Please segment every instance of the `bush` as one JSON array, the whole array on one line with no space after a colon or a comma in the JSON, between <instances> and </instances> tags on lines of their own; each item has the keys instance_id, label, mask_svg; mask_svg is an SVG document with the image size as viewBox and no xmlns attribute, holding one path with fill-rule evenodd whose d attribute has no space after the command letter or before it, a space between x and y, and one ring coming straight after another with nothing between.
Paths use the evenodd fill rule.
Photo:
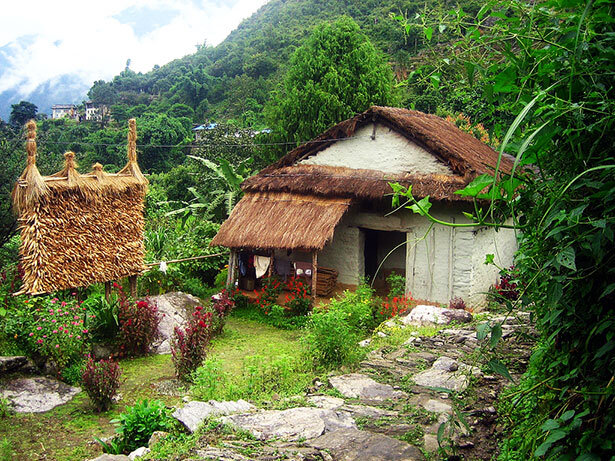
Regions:
<instances>
[{"instance_id":1,"label":"bush","mask_svg":"<svg viewBox=\"0 0 615 461\"><path fill-rule=\"evenodd\" d=\"M89 332L85 325L84 319L86 315L84 309L74 296L67 301L61 301L57 298L48 296L22 300L20 306L13 309L12 314L6 321L5 328L8 333L20 342L34 358L52 362L59 372L71 364L82 360L87 337Z\"/></svg>"},{"instance_id":2,"label":"bush","mask_svg":"<svg viewBox=\"0 0 615 461\"><path fill-rule=\"evenodd\" d=\"M347 313L340 309L322 308L317 308L313 312L307 327L308 331L305 340L309 356L316 366L330 369L346 365L353 365L362 359L363 351L356 345L361 338L357 330L350 322L353 312Z\"/></svg>"},{"instance_id":3,"label":"bush","mask_svg":"<svg viewBox=\"0 0 615 461\"><path fill-rule=\"evenodd\" d=\"M381 305L377 318L379 323L385 320L398 316L403 315L411 310L415 307L416 303L410 294L407 296L385 298Z\"/></svg>"},{"instance_id":4,"label":"bush","mask_svg":"<svg viewBox=\"0 0 615 461\"><path fill-rule=\"evenodd\" d=\"M388 297L390 298L406 296L405 295L406 278L405 277L394 272L391 272L389 276L386 279L389 289Z\"/></svg>"},{"instance_id":5,"label":"bush","mask_svg":"<svg viewBox=\"0 0 615 461\"><path fill-rule=\"evenodd\" d=\"M88 314L87 319L87 326L92 339L99 341L110 341L116 338L120 330L119 320L118 316L119 310L119 300L116 295L112 295L108 301L102 293L94 293L83 302L82 307L85 307Z\"/></svg>"},{"instance_id":6,"label":"bush","mask_svg":"<svg viewBox=\"0 0 615 461\"><path fill-rule=\"evenodd\" d=\"M60 372L60 376L61 380L71 385L77 386L81 384L84 371L85 363L84 361L78 361L80 362L75 362L65 368Z\"/></svg>"},{"instance_id":7,"label":"bush","mask_svg":"<svg viewBox=\"0 0 615 461\"><path fill-rule=\"evenodd\" d=\"M211 336L211 324L212 314L209 312L204 312L202 306L197 306L193 316L184 330L177 326L174 329L174 333L171 342L172 360L175 367L176 376L180 379L185 380L191 380L191 375L203 362L207 353L207 349Z\"/></svg>"},{"instance_id":8,"label":"bush","mask_svg":"<svg viewBox=\"0 0 615 461\"><path fill-rule=\"evenodd\" d=\"M235 303L231 294L224 288L219 294L215 295L212 299L212 308L215 313L217 318L216 327L214 333L218 334L222 332L225 322L226 318L230 313L234 307Z\"/></svg>"},{"instance_id":9,"label":"bush","mask_svg":"<svg viewBox=\"0 0 615 461\"><path fill-rule=\"evenodd\" d=\"M380 310L380 300L374 296L374 291L369 286L362 284L353 292L349 291L345 291L340 299L333 299L329 304L328 309L339 313L351 327L354 330L366 333L374 329L378 323L378 319L377 315Z\"/></svg>"},{"instance_id":10,"label":"bush","mask_svg":"<svg viewBox=\"0 0 615 461\"><path fill-rule=\"evenodd\" d=\"M171 427L170 411L166 408L163 402L158 400L143 400L138 402L133 406L127 408L125 412L120 414L119 419L111 421L119 425L116 431L120 440L124 452L129 453L142 446L147 446L149 440L152 434L157 431L168 431Z\"/></svg>"},{"instance_id":11,"label":"bush","mask_svg":"<svg viewBox=\"0 0 615 461\"><path fill-rule=\"evenodd\" d=\"M158 328L161 318L158 312L157 306L148 300L144 300L135 302L125 296L121 286L114 283L114 285L119 291L119 312L118 316L120 325L120 347L121 353L134 356L147 354L153 341L157 338L159 333Z\"/></svg>"},{"instance_id":12,"label":"bush","mask_svg":"<svg viewBox=\"0 0 615 461\"><path fill-rule=\"evenodd\" d=\"M520 297L519 288L519 273L512 265L510 268L502 270L500 273L500 282L494 286L495 301L509 300L510 301L515 301Z\"/></svg>"},{"instance_id":13,"label":"bush","mask_svg":"<svg viewBox=\"0 0 615 461\"><path fill-rule=\"evenodd\" d=\"M103 360L96 362L90 357L85 365L81 379L84 388L87 394L92 401L99 412L108 410L111 406L112 400L120 386L120 381L121 371L117 362L110 360Z\"/></svg>"},{"instance_id":14,"label":"bush","mask_svg":"<svg viewBox=\"0 0 615 461\"><path fill-rule=\"evenodd\" d=\"M230 387L229 382L229 376L222 370L222 363L220 359L215 357L210 357L204 361L202 365L198 367L193 376L193 385L190 392L197 398L203 400L219 399L228 398L229 391Z\"/></svg>"},{"instance_id":15,"label":"bush","mask_svg":"<svg viewBox=\"0 0 615 461\"><path fill-rule=\"evenodd\" d=\"M308 313L311 306L310 287L299 279L293 277L288 280L286 285L290 293L285 298L285 305L290 311L296 315L304 315Z\"/></svg>"},{"instance_id":16,"label":"bush","mask_svg":"<svg viewBox=\"0 0 615 461\"><path fill-rule=\"evenodd\" d=\"M267 314L268 314L272 305L277 304L278 297L282 290L281 282L276 277L264 277L262 280L262 286L260 290L255 290L257 297L255 303Z\"/></svg>"},{"instance_id":17,"label":"bush","mask_svg":"<svg viewBox=\"0 0 615 461\"><path fill-rule=\"evenodd\" d=\"M449 309L453 309L466 310L467 308L465 301L460 297L455 297L450 300L449 305Z\"/></svg>"}]
</instances>

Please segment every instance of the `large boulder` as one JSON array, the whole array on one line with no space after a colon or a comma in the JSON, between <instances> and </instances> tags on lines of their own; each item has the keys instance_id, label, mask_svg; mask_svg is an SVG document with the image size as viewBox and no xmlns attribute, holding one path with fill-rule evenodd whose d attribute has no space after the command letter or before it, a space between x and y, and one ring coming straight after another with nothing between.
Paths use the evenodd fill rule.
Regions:
<instances>
[{"instance_id":1,"label":"large boulder","mask_svg":"<svg viewBox=\"0 0 615 461\"><path fill-rule=\"evenodd\" d=\"M159 354L167 354L171 353L170 342L175 326L185 327L189 318L193 315L196 306L203 306L204 302L200 299L192 295L181 292L172 292L164 294L150 297L148 298L157 305L159 313L164 314L159 326L160 336L156 343L153 345L152 350Z\"/></svg>"},{"instance_id":2,"label":"large boulder","mask_svg":"<svg viewBox=\"0 0 615 461\"><path fill-rule=\"evenodd\" d=\"M235 413L245 413L255 410L254 406L246 401L241 399L237 401L220 401L210 400L209 402L195 401L190 401L183 407L176 410L172 416L186 427L190 433L193 433L204 420L212 416L228 415Z\"/></svg>"},{"instance_id":3,"label":"large boulder","mask_svg":"<svg viewBox=\"0 0 615 461\"><path fill-rule=\"evenodd\" d=\"M452 358L443 356L434 362L431 368L417 374L413 378L414 382L418 385L426 387L436 387L448 389L452 391L461 392L466 390L472 376L482 377L482 373L479 368L470 366L456 361Z\"/></svg>"},{"instance_id":4,"label":"large boulder","mask_svg":"<svg viewBox=\"0 0 615 461\"><path fill-rule=\"evenodd\" d=\"M0 356L0 375L5 374L12 372L17 371L21 368L27 364L27 358L24 356Z\"/></svg>"},{"instance_id":5,"label":"large boulder","mask_svg":"<svg viewBox=\"0 0 615 461\"><path fill-rule=\"evenodd\" d=\"M438 324L447 325L453 322L463 323L472 322L472 315L467 311L459 309L451 309L428 305L418 305L405 316L399 318L400 322L406 325L429 325Z\"/></svg>"},{"instance_id":6,"label":"large boulder","mask_svg":"<svg viewBox=\"0 0 615 461\"><path fill-rule=\"evenodd\" d=\"M9 400L11 406L16 412L23 413L36 413L48 411L59 405L66 403L72 399L75 395L82 390L78 387L70 386L57 380L44 377L32 377L15 379L2 384L0 388L0 396Z\"/></svg>"}]
</instances>

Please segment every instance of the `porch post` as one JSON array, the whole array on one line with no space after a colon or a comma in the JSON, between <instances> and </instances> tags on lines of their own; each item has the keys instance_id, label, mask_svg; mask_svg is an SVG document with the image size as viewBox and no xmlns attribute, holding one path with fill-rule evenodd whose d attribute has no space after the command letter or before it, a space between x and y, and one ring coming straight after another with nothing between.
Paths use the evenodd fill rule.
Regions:
<instances>
[{"instance_id":1,"label":"porch post","mask_svg":"<svg viewBox=\"0 0 615 461\"><path fill-rule=\"evenodd\" d=\"M226 284L226 288L230 290L233 286L234 282L235 257L235 250L231 249L229 260Z\"/></svg>"},{"instance_id":2,"label":"porch post","mask_svg":"<svg viewBox=\"0 0 615 461\"><path fill-rule=\"evenodd\" d=\"M312 254L312 298L316 300L317 292L317 271L318 273L317 264L317 253L315 250Z\"/></svg>"},{"instance_id":3,"label":"porch post","mask_svg":"<svg viewBox=\"0 0 615 461\"><path fill-rule=\"evenodd\" d=\"M109 302L111 293L111 288L112 286L110 281L108 281L104 283L105 295L105 299L108 303Z\"/></svg>"},{"instance_id":4,"label":"porch post","mask_svg":"<svg viewBox=\"0 0 615 461\"><path fill-rule=\"evenodd\" d=\"M274 257L274 251L276 250L271 250L270 254L270 258L269 265L267 273L268 277L270 277L273 275Z\"/></svg>"},{"instance_id":5,"label":"porch post","mask_svg":"<svg viewBox=\"0 0 615 461\"><path fill-rule=\"evenodd\" d=\"M128 277L130 290L131 297L135 300L137 299L137 275L132 275Z\"/></svg>"}]
</instances>

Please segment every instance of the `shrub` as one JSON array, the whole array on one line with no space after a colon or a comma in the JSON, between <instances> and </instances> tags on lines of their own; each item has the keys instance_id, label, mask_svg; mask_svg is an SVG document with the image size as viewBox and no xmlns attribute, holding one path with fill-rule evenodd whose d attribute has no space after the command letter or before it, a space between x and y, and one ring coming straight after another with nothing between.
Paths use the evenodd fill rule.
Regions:
<instances>
[{"instance_id":1,"label":"shrub","mask_svg":"<svg viewBox=\"0 0 615 461\"><path fill-rule=\"evenodd\" d=\"M177 326L174 329L174 333L171 342L172 360L175 367L176 375L179 379L186 380L191 380L191 375L203 362L207 353L207 349L211 336L211 322L212 314L209 312L204 312L202 306L197 306L193 316L184 330Z\"/></svg>"},{"instance_id":2,"label":"shrub","mask_svg":"<svg viewBox=\"0 0 615 461\"><path fill-rule=\"evenodd\" d=\"M190 392L198 399L205 400L228 398L229 388L229 376L222 370L222 363L219 358L211 357L206 359L200 367L199 366L193 375L193 385Z\"/></svg>"},{"instance_id":3,"label":"shrub","mask_svg":"<svg viewBox=\"0 0 615 461\"><path fill-rule=\"evenodd\" d=\"M405 314L414 308L416 304L415 300L412 297L410 293L408 296L385 298L381 305L378 315L378 320L381 321Z\"/></svg>"},{"instance_id":4,"label":"shrub","mask_svg":"<svg viewBox=\"0 0 615 461\"><path fill-rule=\"evenodd\" d=\"M389 289L388 297L390 298L406 296L405 295L406 278L405 277L394 272L391 272L389 276L386 279Z\"/></svg>"},{"instance_id":5,"label":"shrub","mask_svg":"<svg viewBox=\"0 0 615 461\"><path fill-rule=\"evenodd\" d=\"M255 303L267 314L268 314L272 305L277 304L278 297L282 290L281 282L276 277L264 277L262 281L262 286L260 290L254 290L257 297Z\"/></svg>"},{"instance_id":6,"label":"shrub","mask_svg":"<svg viewBox=\"0 0 615 461\"><path fill-rule=\"evenodd\" d=\"M61 380L71 385L80 385L81 383L85 365L85 361L79 361L73 363L62 370L61 369L60 376Z\"/></svg>"},{"instance_id":7,"label":"shrub","mask_svg":"<svg viewBox=\"0 0 615 461\"><path fill-rule=\"evenodd\" d=\"M90 332L92 339L99 341L107 341L114 340L117 336L120 330L119 320L118 316L119 310L119 300L116 295L112 295L108 301L102 293L95 293L87 298L82 305L88 313L87 320L87 327Z\"/></svg>"},{"instance_id":8,"label":"shrub","mask_svg":"<svg viewBox=\"0 0 615 461\"><path fill-rule=\"evenodd\" d=\"M328 309L334 311L339 312L352 329L366 333L372 330L377 326L378 320L377 315L380 308L380 302L378 298L374 297L374 291L369 286L362 284L353 292L349 291L345 291L342 297L331 300Z\"/></svg>"},{"instance_id":9,"label":"shrub","mask_svg":"<svg viewBox=\"0 0 615 461\"><path fill-rule=\"evenodd\" d=\"M293 277L288 280L286 285L290 293L285 296L285 306L293 313L297 315L304 315L308 313L311 306L310 287L299 279Z\"/></svg>"},{"instance_id":10,"label":"shrub","mask_svg":"<svg viewBox=\"0 0 615 461\"><path fill-rule=\"evenodd\" d=\"M500 273L500 281L494 288L496 299L500 301L505 300L516 301L520 296L518 283L519 273L512 265L510 268L502 270Z\"/></svg>"},{"instance_id":11,"label":"shrub","mask_svg":"<svg viewBox=\"0 0 615 461\"><path fill-rule=\"evenodd\" d=\"M215 313L217 318L216 327L214 332L218 334L221 333L224 326L226 317L230 314L235 304L232 295L224 288L220 293L212 298L212 308Z\"/></svg>"},{"instance_id":12,"label":"shrub","mask_svg":"<svg viewBox=\"0 0 615 461\"><path fill-rule=\"evenodd\" d=\"M117 362L110 360L105 360L95 361L90 357L85 365L81 379L84 388L87 394L92 401L99 412L108 410L111 406L112 400L119 388L120 382L121 371Z\"/></svg>"},{"instance_id":13,"label":"shrub","mask_svg":"<svg viewBox=\"0 0 615 461\"><path fill-rule=\"evenodd\" d=\"M121 287L116 284L113 285L119 289L119 312L118 316L120 325L120 339L121 343L120 348L122 353L135 356L148 353L153 342L157 337L159 333L158 328L161 318L156 305L147 300L148 299L135 302L126 297Z\"/></svg>"},{"instance_id":14,"label":"shrub","mask_svg":"<svg viewBox=\"0 0 615 461\"><path fill-rule=\"evenodd\" d=\"M362 357L362 349L356 346L361 337L349 321L353 314L352 310L348 314L341 309L317 308L313 312L307 327L308 331L305 340L309 356L316 366L329 369L345 365L352 365L358 362Z\"/></svg>"},{"instance_id":15,"label":"shrub","mask_svg":"<svg viewBox=\"0 0 615 461\"><path fill-rule=\"evenodd\" d=\"M30 299L24 299L19 307L14 308L11 316L6 321L5 328L8 333L20 342L31 355L35 358L51 362L60 372L70 364L81 361L89 331L85 326L84 319L86 315L84 307L73 297L64 302L55 297L39 297Z\"/></svg>"},{"instance_id":16,"label":"shrub","mask_svg":"<svg viewBox=\"0 0 615 461\"><path fill-rule=\"evenodd\" d=\"M460 297L453 297L449 302L449 308L452 309L466 310L467 308L465 301Z\"/></svg>"},{"instance_id":17,"label":"shrub","mask_svg":"<svg viewBox=\"0 0 615 461\"><path fill-rule=\"evenodd\" d=\"M163 402L158 400L143 400L138 402L133 406L127 408L125 412L120 414L119 419L111 421L119 425L116 431L122 443L123 451L128 453L142 446L146 446L152 434L156 431L168 431L171 427L170 411L165 406Z\"/></svg>"}]
</instances>

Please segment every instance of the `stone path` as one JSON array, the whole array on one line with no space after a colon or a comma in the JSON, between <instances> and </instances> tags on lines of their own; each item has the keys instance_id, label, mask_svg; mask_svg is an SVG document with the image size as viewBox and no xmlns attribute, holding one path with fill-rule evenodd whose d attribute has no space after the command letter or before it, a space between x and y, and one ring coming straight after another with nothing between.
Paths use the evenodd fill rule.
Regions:
<instances>
[{"instance_id":1,"label":"stone path","mask_svg":"<svg viewBox=\"0 0 615 461\"><path fill-rule=\"evenodd\" d=\"M328 377L330 389L338 396L327 395L327 387L321 387L313 394L304 396L303 405L283 410L257 409L246 402L190 402L173 414L192 432L208 416L217 416L220 423L240 429L239 434L222 430L212 446L206 435L188 458L203 460L407 460L424 460L426 454L440 450L437 434L442 425L446 436L441 442L444 448L454 445L462 459L491 459L497 446L495 427L497 416L494 403L500 390L508 382L502 377L491 374L477 350L481 347L474 325L449 326L430 338L413 333L407 343L395 348L387 347L370 352L356 373ZM521 313L515 318L490 316L485 320L502 323L503 336L497 352L502 356L510 358L509 368L514 377L525 371L533 341L514 337L518 330L532 334L528 314ZM422 309L412 317L392 320L380 333L387 335L387 328L403 328L433 320L435 324L449 325L453 317L459 322L468 318L463 312L452 316L439 312L435 315L427 309ZM253 440L237 437L242 431L252 434ZM467 427L455 415L464 414Z\"/></svg>"}]
</instances>

